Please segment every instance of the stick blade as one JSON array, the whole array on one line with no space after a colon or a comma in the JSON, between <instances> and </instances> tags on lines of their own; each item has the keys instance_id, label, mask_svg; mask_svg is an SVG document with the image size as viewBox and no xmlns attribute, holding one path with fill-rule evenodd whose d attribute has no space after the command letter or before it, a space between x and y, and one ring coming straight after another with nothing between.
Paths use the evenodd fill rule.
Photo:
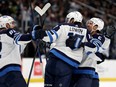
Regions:
<instances>
[{"instance_id":1,"label":"stick blade","mask_svg":"<svg viewBox=\"0 0 116 87\"><path fill-rule=\"evenodd\" d=\"M38 6L37 6L33 9L42 16L50 7L52 5L49 3L47 3L42 9Z\"/></svg>"}]
</instances>

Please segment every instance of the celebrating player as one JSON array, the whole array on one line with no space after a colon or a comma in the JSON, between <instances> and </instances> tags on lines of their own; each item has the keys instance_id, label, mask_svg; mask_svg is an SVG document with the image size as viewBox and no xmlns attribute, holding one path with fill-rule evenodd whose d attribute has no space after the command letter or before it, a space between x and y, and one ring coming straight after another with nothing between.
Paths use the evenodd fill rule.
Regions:
<instances>
[{"instance_id":1,"label":"celebrating player","mask_svg":"<svg viewBox=\"0 0 116 87\"><path fill-rule=\"evenodd\" d=\"M6 16L1 16L0 19L0 87L27 87L26 83L22 75L21 70L21 64L20 47L21 45L26 46L24 45L28 43L31 42L32 36L31 34L22 34L18 32L17 32L14 30L16 26L16 22L15 21L12 17L5 15Z\"/></svg>"},{"instance_id":2,"label":"celebrating player","mask_svg":"<svg viewBox=\"0 0 116 87\"><path fill-rule=\"evenodd\" d=\"M103 58L104 54L104 52L108 49L110 41L108 40L107 42L106 40L103 34L100 33L100 32L103 28L104 27L104 23L103 20L102 20L99 18L91 18L91 19L87 21L86 25L88 30L89 30L90 34L88 34L88 42L84 43L85 50L84 53L83 59L78 69L74 71L75 75L73 77L74 81L72 81L72 84L75 84L74 87L97 87L97 85L99 86L98 82L99 82L98 78L96 78L97 76L97 74L95 73L97 62L100 62L104 60ZM95 81L95 86L93 83L92 85L92 81L94 83ZM76 85L75 83L76 81ZM107 46L106 44L107 43ZM96 79L93 79L94 78Z\"/></svg>"},{"instance_id":3,"label":"celebrating player","mask_svg":"<svg viewBox=\"0 0 116 87\"><path fill-rule=\"evenodd\" d=\"M49 60L47 62L45 70L45 81L44 83L45 87L51 87L49 86L56 87L69 87L72 75L72 72L74 68L78 68L79 65L82 59L83 53L83 41L84 43L86 39L87 29L81 28L79 28L81 24L83 18L80 12L76 11L72 12L70 12L66 17L66 23L62 24L60 24L55 27L49 31L47 31L39 30L39 33L37 37L40 37L40 39L44 40L44 41L52 43L53 43L54 41L55 45L50 51L48 56Z\"/></svg>"}]
</instances>

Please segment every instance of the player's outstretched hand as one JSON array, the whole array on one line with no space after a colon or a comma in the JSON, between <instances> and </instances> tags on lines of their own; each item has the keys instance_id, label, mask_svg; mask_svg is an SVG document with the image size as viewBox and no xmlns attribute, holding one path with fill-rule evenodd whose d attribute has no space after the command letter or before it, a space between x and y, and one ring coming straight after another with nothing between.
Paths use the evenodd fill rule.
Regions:
<instances>
[{"instance_id":1,"label":"player's outstretched hand","mask_svg":"<svg viewBox=\"0 0 116 87\"><path fill-rule=\"evenodd\" d=\"M116 26L114 25L110 25L106 27L105 35L106 37L111 39L114 35L116 32Z\"/></svg>"},{"instance_id":2,"label":"player's outstretched hand","mask_svg":"<svg viewBox=\"0 0 116 87\"><path fill-rule=\"evenodd\" d=\"M35 40L39 39L40 38L40 34L42 29L42 27L38 25L34 25L33 30L31 33L32 39Z\"/></svg>"}]
</instances>

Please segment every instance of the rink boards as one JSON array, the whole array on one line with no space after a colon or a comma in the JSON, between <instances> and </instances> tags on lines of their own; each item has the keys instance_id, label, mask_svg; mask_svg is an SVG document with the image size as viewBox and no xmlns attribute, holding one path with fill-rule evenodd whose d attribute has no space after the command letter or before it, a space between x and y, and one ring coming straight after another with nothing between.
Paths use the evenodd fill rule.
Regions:
<instances>
[{"instance_id":1,"label":"rink boards","mask_svg":"<svg viewBox=\"0 0 116 87\"><path fill-rule=\"evenodd\" d=\"M98 72L100 77L100 81L116 81L116 69L115 68L116 64L116 60L105 60L105 62L99 65L98 68ZM46 60L45 58L42 59L42 63L40 63L39 58L36 58L36 59L33 65L33 70L31 74L31 77L30 82L43 82L44 80L44 74L45 70ZM30 71L32 63L32 60L34 59L30 58L23 58L22 61L22 71L24 78L25 76L25 78L27 82L28 78Z\"/></svg>"}]
</instances>

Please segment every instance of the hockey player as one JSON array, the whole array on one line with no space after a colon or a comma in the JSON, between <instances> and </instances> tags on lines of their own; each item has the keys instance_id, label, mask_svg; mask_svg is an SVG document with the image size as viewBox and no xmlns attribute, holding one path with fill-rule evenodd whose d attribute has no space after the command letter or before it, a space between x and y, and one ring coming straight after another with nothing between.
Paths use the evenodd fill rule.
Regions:
<instances>
[{"instance_id":1,"label":"hockey player","mask_svg":"<svg viewBox=\"0 0 116 87\"><path fill-rule=\"evenodd\" d=\"M103 45L102 44L102 48L104 48L104 50L102 49L98 51L103 54L102 58L103 56L102 60L103 59L102 61L98 61L97 64L96 71L94 75L93 76L92 84L91 87L99 87L99 74L97 73L97 69L100 63L104 61L104 59L109 57L109 49L110 45L109 47L111 40L111 39L116 32L116 27L113 25L111 25L107 26L103 31L102 29L102 33L105 37L105 41Z\"/></svg>"},{"instance_id":2,"label":"hockey player","mask_svg":"<svg viewBox=\"0 0 116 87\"><path fill-rule=\"evenodd\" d=\"M103 51L107 49L105 48L103 48L103 44L105 43L105 38L100 32L100 30L102 30L104 26L104 22L99 18L91 18L91 19L87 21L86 25L88 30L89 30L90 34L88 37L89 37L88 40L89 41L84 44L85 49L84 50L84 54L83 59L78 69L77 69L73 72L75 73L73 77L74 81L72 81L72 84L75 84L74 87L91 87L93 79L93 77L95 74L95 70L97 62L98 61L102 61L103 56L102 52L105 52ZM76 81L76 85L75 83ZM93 85L92 87L94 87ZM99 51L100 50L102 51Z\"/></svg>"},{"instance_id":3,"label":"hockey player","mask_svg":"<svg viewBox=\"0 0 116 87\"><path fill-rule=\"evenodd\" d=\"M44 86L47 87L69 87L70 82L72 74L73 69L78 67L82 59L83 50L82 43L85 42L86 38L87 29L81 28L79 28L79 26L81 23L83 18L80 12L76 11L72 12L70 12L66 17L66 23L62 24L60 24L55 27L49 31L46 31L40 30L38 36L41 39L47 42L54 43L55 43L55 45L50 51L48 56L49 60L47 62L45 70L45 77ZM66 39L69 39L70 37L70 42ZM73 44L75 45L72 45Z\"/></svg>"},{"instance_id":4,"label":"hockey player","mask_svg":"<svg viewBox=\"0 0 116 87\"><path fill-rule=\"evenodd\" d=\"M105 37L105 41L103 45L102 44L102 48L99 48L102 50L98 52L103 53L98 55L103 55L98 57L101 58L101 61L97 61L97 64L95 68L95 74L93 76L92 83L91 87L99 87L99 75L97 70L99 69L97 69L100 63L104 62L105 58L108 57L109 57L109 48L110 42L111 42L109 38Z\"/></svg>"},{"instance_id":5,"label":"hockey player","mask_svg":"<svg viewBox=\"0 0 116 87\"><path fill-rule=\"evenodd\" d=\"M102 28L100 31L101 35L102 33L104 35L105 41L104 42L97 52L96 55L98 57L102 60L98 61L97 62L95 69L95 73L92 78L93 78L92 81L91 87L99 87L99 75L97 69L98 68L97 65L98 67L100 63L104 62L105 58L108 57L109 57L109 48L111 40L110 37L111 39L111 35L114 33L108 34L107 32L103 32L101 33ZM113 28L112 30L114 30ZM110 28L110 30L111 30L111 29Z\"/></svg>"},{"instance_id":6,"label":"hockey player","mask_svg":"<svg viewBox=\"0 0 116 87\"><path fill-rule=\"evenodd\" d=\"M26 46L24 45L32 41L32 35L30 34L22 34L18 32L17 32L14 30L16 26L15 20L11 17L6 15L5 16L1 16L0 19L0 87L27 87L26 83L22 75L21 70L21 64L20 45ZM35 38L34 36L33 38Z\"/></svg>"}]
</instances>

